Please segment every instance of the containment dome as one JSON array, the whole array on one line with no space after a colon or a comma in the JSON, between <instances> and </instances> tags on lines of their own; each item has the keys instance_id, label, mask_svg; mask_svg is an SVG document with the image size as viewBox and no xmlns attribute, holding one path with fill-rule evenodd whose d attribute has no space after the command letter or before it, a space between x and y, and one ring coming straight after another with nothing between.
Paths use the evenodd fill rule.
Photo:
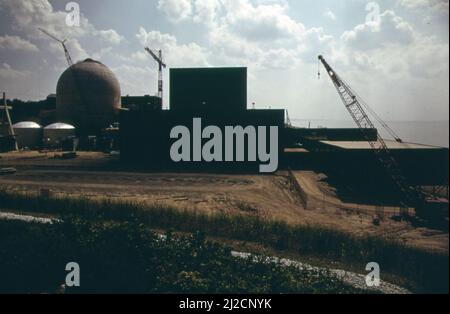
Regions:
<instances>
[{"instance_id":1,"label":"containment dome","mask_svg":"<svg viewBox=\"0 0 450 314\"><path fill-rule=\"evenodd\" d=\"M49 125L45 127L43 132L44 140L47 143L51 144L55 144L60 142L70 137L76 136L75 135L75 127L71 125L64 123L55 123Z\"/></svg>"},{"instance_id":2,"label":"containment dome","mask_svg":"<svg viewBox=\"0 0 450 314\"><path fill-rule=\"evenodd\" d=\"M19 122L13 125L13 128L16 129L40 129L42 128L38 123L30 121L25 121L23 122Z\"/></svg>"},{"instance_id":3,"label":"containment dome","mask_svg":"<svg viewBox=\"0 0 450 314\"><path fill-rule=\"evenodd\" d=\"M93 135L99 133L101 129L107 127L113 122L117 120L116 116L121 106L121 94L119 82L114 74L108 67L97 61L91 59L87 59L82 62L77 63L68 68L61 76L58 82L57 87L56 112L57 120L74 125L79 133Z\"/></svg>"},{"instance_id":4,"label":"containment dome","mask_svg":"<svg viewBox=\"0 0 450 314\"><path fill-rule=\"evenodd\" d=\"M23 121L25 122L20 122L13 125L14 132L15 134L18 146L22 149L27 148L32 149L41 147L42 141L42 127L38 124L34 122L30 121Z\"/></svg>"},{"instance_id":5,"label":"containment dome","mask_svg":"<svg viewBox=\"0 0 450 314\"><path fill-rule=\"evenodd\" d=\"M46 130L54 130L61 129L70 130L74 130L75 128L74 126L66 123L54 123L49 125L44 128Z\"/></svg>"}]
</instances>

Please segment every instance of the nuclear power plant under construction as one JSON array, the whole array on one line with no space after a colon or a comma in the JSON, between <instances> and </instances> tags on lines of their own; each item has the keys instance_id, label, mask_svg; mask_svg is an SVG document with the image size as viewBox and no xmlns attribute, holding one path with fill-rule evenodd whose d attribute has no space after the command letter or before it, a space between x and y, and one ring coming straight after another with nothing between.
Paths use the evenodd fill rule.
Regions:
<instances>
[{"instance_id":1,"label":"nuclear power plant under construction","mask_svg":"<svg viewBox=\"0 0 450 314\"><path fill-rule=\"evenodd\" d=\"M449 293L449 226L448 59L448 6L438 1L397 1L393 4L358 1L308 5L292 0L191 0L127 1L110 1L0 0L0 13L4 28L0 41L0 293L79 294L152 294L168 309L269 309L281 307L276 295L294 295L295 308L302 308L295 294L408 294ZM227 294L216 302L195 298L195 294ZM173 300L158 296L175 293ZM180 299L177 294L194 296Z\"/></svg>"},{"instance_id":2,"label":"nuclear power plant under construction","mask_svg":"<svg viewBox=\"0 0 450 314\"><path fill-rule=\"evenodd\" d=\"M387 187L377 192L381 197L396 198L414 205L423 197L416 189L411 193L411 187L426 186L448 188L448 148L417 144L405 143L388 127L395 140L389 141L382 138L362 106L359 99L323 58L319 57L357 126L353 129L305 128L292 127L283 109L248 109L247 98L247 68L170 68L169 109L164 109L162 104L163 86L161 70L166 66L162 60L162 53L154 53L149 49L159 66L158 96L121 96L120 84L114 73L102 63L89 59L73 64L69 55L68 62L69 66L62 74L57 83L56 96L49 96L36 115L24 115L29 121L16 121L14 104L5 98L2 113L12 121L3 118L0 150L14 149L15 142L22 149L73 149L111 151L119 150L121 163L152 170L258 172L261 168L261 162L252 157L257 155L248 149L253 148L268 155L272 140L277 142L276 153L277 167L269 167L271 173L280 169L311 169L333 174L346 185L353 180L362 181L369 175L372 179L366 184ZM171 130L177 126L189 126L197 119L201 120L203 125L214 127L215 132L211 131L197 140L198 147L202 147L208 141L209 155L221 156L210 160L196 159L194 148L179 154L183 157L173 161L173 145L176 137L171 136ZM267 135L263 141L252 143L259 128L276 128L276 139ZM227 127L240 127L243 132L232 136L231 140L223 138ZM236 148L234 144L243 145L245 153ZM249 127L254 127L255 135ZM381 120L383 127L388 125Z\"/></svg>"}]
</instances>

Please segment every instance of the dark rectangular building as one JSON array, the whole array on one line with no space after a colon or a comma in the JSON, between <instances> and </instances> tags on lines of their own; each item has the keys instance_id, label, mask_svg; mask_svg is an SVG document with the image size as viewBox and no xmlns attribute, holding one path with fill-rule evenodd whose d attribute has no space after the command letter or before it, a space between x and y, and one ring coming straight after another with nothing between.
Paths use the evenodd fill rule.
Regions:
<instances>
[{"instance_id":1,"label":"dark rectangular building","mask_svg":"<svg viewBox=\"0 0 450 314\"><path fill-rule=\"evenodd\" d=\"M235 67L237 68L180 68L170 69L170 109L176 112L181 112L193 114L205 112L211 113L234 112L240 112L247 109L247 68Z\"/></svg>"},{"instance_id":2,"label":"dark rectangular building","mask_svg":"<svg viewBox=\"0 0 450 314\"><path fill-rule=\"evenodd\" d=\"M132 110L122 110L120 117L120 130L121 160L133 165L143 165L149 168L189 171L259 171L261 163L246 158L247 161L231 162L220 161L208 162L203 161L174 162L170 155L171 147L175 140L170 137L171 131L175 126L185 126L189 129L193 124L193 120L201 119L202 127L211 126L218 127L223 135L227 126L236 127L254 127L256 131L261 127L266 127L267 132L272 126L278 128L278 158L281 158L283 147L282 142L284 127L284 110L247 110L247 68L187 68L187 69L170 69L170 110L153 110L145 111L140 108L129 108ZM250 142L251 136L245 135L244 142L245 150L248 154L249 147L255 147ZM222 134L222 142L221 151L225 152L227 148ZM266 138L266 148L270 146L269 134ZM201 145L209 141L202 136ZM190 153L193 161L193 149ZM237 142L236 135L233 141ZM191 143L193 148L193 137Z\"/></svg>"},{"instance_id":3,"label":"dark rectangular building","mask_svg":"<svg viewBox=\"0 0 450 314\"><path fill-rule=\"evenodd\" d=\"M260 162L239 162L229 163L225 162L175 163L170 159L170 148L175 140L169 138L172 127L179 125L191 127L193 118L201 118L203 127L211 125L217 126L224 132L225 126L240 126L244 127L251 126L277 126L279 131L278 138L278 155L281 159L283 149L282 142L284 127L284 110L247 110L238 115L232 113L216 114L207 113L190 116L170 110L166 110L151 112L132 111L122 110L120 118L120 133L121 159L128 163L136 165L144 165L149 168L195 171L203 170L220 171L226 170L258 172ZM202 145L208 140L202 139ZM225 146L221 149L225 152ZM247 138L245 145L248 146Z\"/></svg>"},{"instance_id":4,"label":"dark rectangular building","mask_svg":"<svg viewBox=\"0 0 450 314\"><path fill-rule=\"evenodd\" d=\"M145 111L162 110L162 103L160 97L147 95L141 96L132 96L126 95L128 96L122 96L121 101L122 107L127 109Z\"/></svg>"}]
</instances>

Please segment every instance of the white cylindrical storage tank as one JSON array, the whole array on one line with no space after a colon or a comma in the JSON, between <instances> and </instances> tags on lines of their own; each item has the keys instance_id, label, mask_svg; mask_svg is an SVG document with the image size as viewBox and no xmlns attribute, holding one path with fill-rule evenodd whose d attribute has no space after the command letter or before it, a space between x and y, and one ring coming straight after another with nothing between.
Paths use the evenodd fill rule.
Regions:
<instances>
[{"instance_id":1,"label":"white cylindrical storage tank","mask_svg":"<svg viewBox=\"0 0 450 314\"><path fill-rule=\"evenodd\" d=\"M44 134L44 138L47 143L54 144L60 143L62 141L72 136L75 136L75 127L69 124L63 123L55 123L49 125L45 127L43 132Z\"/></svg>"},{"instance_id":2,"label":"white cylindrical storage tank","mask_svg":"<svg viewBox=\"0 0 450 314\"><path fill-rule=\"evenodd\" d=\"M34 122L30 121L23 121L25 122L20 122L13 125L13 127L16 138L19 148L23 149L26 148L32 149L39 148L42 143L42 127L38 124Z\"/></svg>"}]
</instances>

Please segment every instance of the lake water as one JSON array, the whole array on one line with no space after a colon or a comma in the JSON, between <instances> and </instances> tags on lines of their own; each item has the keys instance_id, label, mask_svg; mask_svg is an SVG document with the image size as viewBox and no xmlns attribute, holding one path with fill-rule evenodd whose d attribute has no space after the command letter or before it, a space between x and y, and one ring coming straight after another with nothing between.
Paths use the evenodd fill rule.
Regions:
<instances>
[{"instance_id":1,"label":"lake water","mask_svg":"<svg viewBox=\"0 0 450 314\"><path fill-rule=\"evenodd\" d=\"M449 148L449 121L392 121L386 123L406 142L417 143L431 145L446 147ZM290 120L294 126L301 127L309 127L309 125L313 128L323 127L330 128L352 128L357 126L353 121L347 120L317 120L295 119ZM392 139L383 128L377 126L383 137L387 139Z\"/></svg>"}]
</instances>

